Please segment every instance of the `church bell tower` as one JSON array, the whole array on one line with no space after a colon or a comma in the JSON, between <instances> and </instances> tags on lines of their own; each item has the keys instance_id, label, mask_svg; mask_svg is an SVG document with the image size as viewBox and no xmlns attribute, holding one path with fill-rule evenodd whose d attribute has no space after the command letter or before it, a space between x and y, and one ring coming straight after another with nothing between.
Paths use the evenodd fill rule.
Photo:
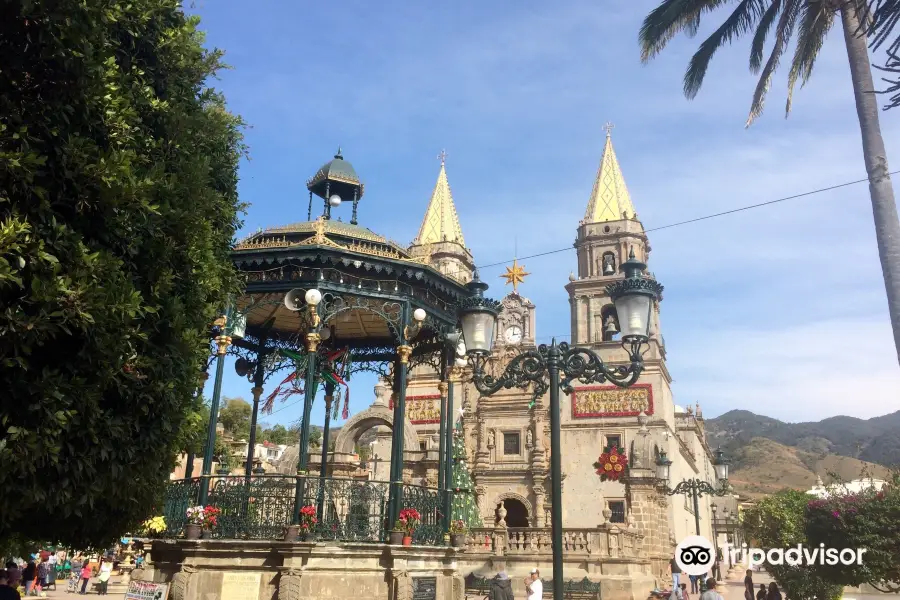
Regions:
<instances>
[{"instance_id":1,"label":"church bell tower","mask_svg":"<svg viewBox=\"0 0 900 600\"><path fill-rule=\"evenodd\" d=\"M575 242L577 254L577 274L571 274L566 288L569 293L571 312L571 343L587 346L600 346L614 342L617 346L620 328L614 305L606 290L606 286L625 278L619 266L633 253L638 260L646 263L649 257L650 245L642 224L638 219L611 141L612 125L608 123L604 150L584 218L580 221ZM662 358L662 348L657 311L651 325L651 353Z\"/></svg>"}]
</instances>

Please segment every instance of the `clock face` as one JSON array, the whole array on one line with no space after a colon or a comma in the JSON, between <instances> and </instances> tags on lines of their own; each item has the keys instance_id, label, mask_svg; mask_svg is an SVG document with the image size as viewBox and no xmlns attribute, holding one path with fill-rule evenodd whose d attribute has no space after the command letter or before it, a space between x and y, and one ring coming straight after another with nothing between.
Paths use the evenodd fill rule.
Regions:
<instances>
[{"instance_id":1,"label":"clock face","mask_svg":"<svg viewBox=\"0 0 900 600\"><path fill-rule=\"evenodd\" d=\"M522 328L516 325L514 325L507 328L504 334L504 338L506 342L514 344L518 343L522 340L523 334Z\"/></svg>"}]
</instances>

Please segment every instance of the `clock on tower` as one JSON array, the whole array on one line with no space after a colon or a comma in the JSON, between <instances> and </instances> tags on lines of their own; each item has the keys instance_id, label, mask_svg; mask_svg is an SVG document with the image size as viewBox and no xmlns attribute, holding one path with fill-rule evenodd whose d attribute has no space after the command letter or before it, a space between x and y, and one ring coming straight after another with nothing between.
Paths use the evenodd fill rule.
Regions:
<instances>
[{"instance_id":1,"label":"clock on tower","mask_svg":"<svg viewBox=\"0 0 900 600\"><path fill-rule=\"evenodd\" d=\"M498 316L497 339L497 344L503 346L535 346L535 306L526 298L516 291L507 295L501 302L501 310Z\"/></svg>"}]
</instances>

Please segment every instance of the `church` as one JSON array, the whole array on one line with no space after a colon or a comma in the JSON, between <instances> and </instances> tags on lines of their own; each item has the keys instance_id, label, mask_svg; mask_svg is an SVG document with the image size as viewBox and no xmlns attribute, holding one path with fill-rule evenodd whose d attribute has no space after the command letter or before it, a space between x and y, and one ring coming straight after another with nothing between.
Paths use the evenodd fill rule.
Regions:
<instances>
[{"instance_id":1,"label":"church","mask_svg":"<svg viewBox=\"0 0 900 600\"><path fill-rule=\"evenodd\" d=\"M643 455L645 480L651 480L654 459L663 450L672 461L670 487L685 479L700 479L714 484L713 455L706 441L700 407L685 408L674 403L658 304L651 325L651 338L644 358L646 367L638 383L626 390L610 385L574 385L574 392L562 398L562 509L565 528L593 528L608 522L644 529L659 572L665 569L676 541L696 533L693 500L685 495L668 496L654 483L639 490L626 477L602 482L596 464L602 452L614 446L625 451L631 463ZM486 528L501 522L508 528L550 528L550 435L547 397L533 402L530 391L513 389L482 398L471 383L458 385L453 409L461 418L478 507ZM630 197L608 128L602 156L583 219L573 225L576 232L577 272L569 274L567 286L571 318L571 344L593 348L608 364L627 363L627 354L617 339L619 328L615 309L605 287L623 277L618 268L632 251L639 260L648 262L651 245ZM409 250L411 255L425 258L435 269L464 283L472 279L476 261L464 240L443 157L438 176L418 234ZM407 449L404 479L413 483L436 486L440 404L439 375L429 366L421 366L411 373L406 396L407 416L416 433L420 447ZM513 289L503 298L490 367L500 373L512 357L535 345L538 307L518 290L527 273L516 261L504 275ZM699 503L701 536L713 539L711 505L715 500L703 495ZM390 433L382 426L371 447L374 457L390 457ZM386 383L376 387L376 404L391 404ZM387 463L374 461L372 477L380 479L387 477Z\"/></svg>"}]
</instances>

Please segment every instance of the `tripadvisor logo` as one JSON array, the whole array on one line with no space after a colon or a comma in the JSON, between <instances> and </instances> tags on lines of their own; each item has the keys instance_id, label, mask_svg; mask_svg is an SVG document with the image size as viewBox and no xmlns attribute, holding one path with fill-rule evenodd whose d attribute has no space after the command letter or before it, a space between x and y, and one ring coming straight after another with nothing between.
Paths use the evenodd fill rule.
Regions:
<instances>
[{"instance_id":1,"label":"tripadvisor logo","mask_svg":"<svg viewBox=\"0 0 900 600\"><path fill-rule=\"evenodd\" d=\"M729 552L733 564L740 562L740 556L744 557L743 562L750 568L766 564L777 565L788 565L792 566L807 565L835 566L839 564L844 565L863 565L863 556L868 550L864 548L855 549L851 548L826 548L824 544L811 548L799 543L796 547L786 548L774 548L767 550L749 547L744 543L740 548L727 544L723 544L722 551Z\"/></svg>"}]
</instances>

